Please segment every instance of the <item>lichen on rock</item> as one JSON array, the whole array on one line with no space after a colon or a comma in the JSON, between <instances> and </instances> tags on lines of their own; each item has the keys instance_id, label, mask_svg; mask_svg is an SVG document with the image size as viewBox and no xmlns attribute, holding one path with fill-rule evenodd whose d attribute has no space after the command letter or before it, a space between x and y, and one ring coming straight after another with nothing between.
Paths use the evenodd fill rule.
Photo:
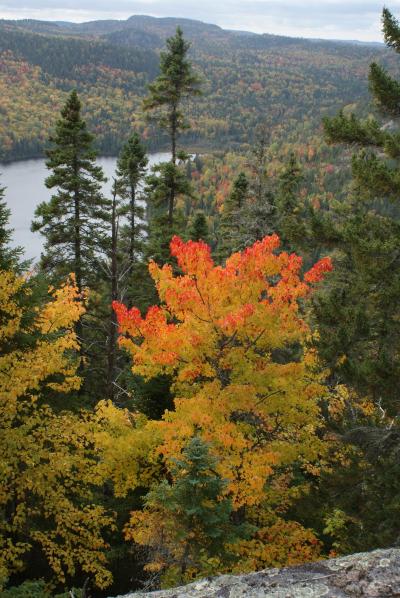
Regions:
<instances>
[{"instance_id":1,"label":"lichen on rock","mask_svg":"<svg viewBox=\"0 0 400 598\"><path fill-rule=\"evenodd\" d=\"M323 598L387 598L400 597L400 549L379 549L372 552L355 554L343 557L282 569L271 569L249 574L236 576L226 575L199 580L187 586L152 592L138 592L127 595L123 598Z\"/></svg>"}]
</instances>

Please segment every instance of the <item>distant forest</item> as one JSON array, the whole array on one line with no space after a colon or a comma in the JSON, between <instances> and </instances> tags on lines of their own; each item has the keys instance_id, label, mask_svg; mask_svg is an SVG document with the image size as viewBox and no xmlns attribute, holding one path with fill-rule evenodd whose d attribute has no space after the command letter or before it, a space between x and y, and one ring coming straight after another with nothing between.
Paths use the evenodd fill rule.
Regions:
<instances>
[{"instance_id":1,"label":"distant forest","mask_svg":"<svg viewBox=\"0 0 400 598\"><path fill-rule=\"evenodd\" d=\"M383 46L294 39L276 36L229 32L212 25L187 20L133 17L125 21L101 21L80 25L65 23L56 24L36 21L0 21L0 90L2 101L0 108L0 161L43 156L49 129L54 125L54 111L60 109L70 89L76 88L84 102L84 113L90 128L96 135L98 148L103 155L117 155L133 126L145 138L149 149L163 150L167 142L165 135L144 121L139 109L148 84L157 76L159 55L165 39L180 23L191 44L190 56L197 71L204 80L206 92L203 98L195 102L189 101L187 108L191 127L182 138L183 145L193 150L218 149L228 151L250 146L256 125L261 121L268 122L277 144L321 143L321 116L334 114L338 104L368 114L369 108L366 82L369 63L376 59L396 70L398 65Z\"/></svg>"}]
</instances>

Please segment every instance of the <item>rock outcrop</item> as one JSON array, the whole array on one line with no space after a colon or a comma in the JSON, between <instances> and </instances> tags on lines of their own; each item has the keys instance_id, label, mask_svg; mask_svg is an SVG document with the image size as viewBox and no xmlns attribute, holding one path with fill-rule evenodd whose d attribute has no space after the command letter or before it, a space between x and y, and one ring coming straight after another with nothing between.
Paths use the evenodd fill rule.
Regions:
<instances>
[{"instance_id":1,"label":"rock outcrop","mask_svg":"<svg viewBox=\"0 0 400 598\"><path fill-rule=\"evenodd\" d=\"M316 562L294 567L279 569L268 569L260 572L236 576L225 575L217 577L204 579L183 587L153 592L136 592L123 598L321 598L347 598L351 597L384 598L400 597L400 549L386 549L365 553L361 553L339 558Z\"/></svg>"}]
</instances>

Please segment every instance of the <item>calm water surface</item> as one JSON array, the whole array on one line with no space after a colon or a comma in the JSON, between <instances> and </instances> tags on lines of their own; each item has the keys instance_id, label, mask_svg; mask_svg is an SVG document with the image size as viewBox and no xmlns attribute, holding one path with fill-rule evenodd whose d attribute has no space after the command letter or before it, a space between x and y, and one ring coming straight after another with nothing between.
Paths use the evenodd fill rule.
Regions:
<instances>
[{"instance_id":1,"label":"calm water surface","mask_svg":"<svg viewBox=\"0 0 400 598\"><path fill-rule=\"evenodd\" d=\"M25 257L37 259L40 255L43 244L43 237L38 233L31 233L30 228L36 206L43 201L47 201L54 191L46 188L43 181L49 174L43 159L37 159L4 164L0 164L0 187L6 187L5 198L11 211L10 225L14 229L13 246L20 245L25 249ZM112 183L112 178L115 174L116 158L112 157L98 158L97 163L102 166L108 181L104 186L104 193L109 194ZM149 166L169 159L169 153L156 153L149 156Z\"/></svg>"}]
</instances>

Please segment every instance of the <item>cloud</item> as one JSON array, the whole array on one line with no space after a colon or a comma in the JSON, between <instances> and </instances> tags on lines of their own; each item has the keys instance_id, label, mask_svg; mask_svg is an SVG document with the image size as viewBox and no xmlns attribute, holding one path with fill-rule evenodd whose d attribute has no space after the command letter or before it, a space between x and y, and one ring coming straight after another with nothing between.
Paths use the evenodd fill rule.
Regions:
<instances>
[{"instance_id":1,"label":"cloud","mask_svg":"<svg viewBox=\"0 0 400 598\"><path fill-rule=\"evenodd\" d=\"M196 0L107 0L0 0L0 18L35 18L52 20L61 19L80 21L101 18L126 18L133 14L148 14L154 16L173 16L197 19L218 24L222 27L305 37L351 38L380 40L380 16L382 8L382 0L307 0L225 0L204 0L200 3ZM400 0L391 0L390 7L394 13L400 12Z\"/></svg>"}]
</instances>

